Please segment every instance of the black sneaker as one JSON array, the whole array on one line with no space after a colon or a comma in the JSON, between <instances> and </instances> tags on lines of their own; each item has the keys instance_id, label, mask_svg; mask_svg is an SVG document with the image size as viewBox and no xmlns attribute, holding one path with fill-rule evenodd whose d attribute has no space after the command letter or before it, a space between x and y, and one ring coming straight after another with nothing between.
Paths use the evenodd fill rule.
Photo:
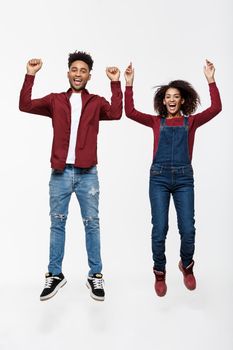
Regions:
<instances>
[{"instance_id":1,"label":"black sneaker","mask_svg":"<svg viewBox=\"0 0 233 350\"><path fill-rule=\"evenodd\" d=\"M52 275L52 273L46 273L45 276L46 280L45 282L45 286L40 296L40 300L43 301L44 301L51 298L57 293L59 289L65 285L67 281L66 280L63 274L61 273L58 275Z\"/></svg>"},{"instance_id":2,"label":"black sneaker","mask_svg":"<svg viewBox=\"0 0 233 350\"><path fill-rule=\"evenodd\" d=\"M100 301L104 301L105 294L103 285L104 285L103 275L101 273L97 273L90 276L89 275L86 284L87 286L90 290L90 294L93 299Z\"/></svg>"}]
</instances>

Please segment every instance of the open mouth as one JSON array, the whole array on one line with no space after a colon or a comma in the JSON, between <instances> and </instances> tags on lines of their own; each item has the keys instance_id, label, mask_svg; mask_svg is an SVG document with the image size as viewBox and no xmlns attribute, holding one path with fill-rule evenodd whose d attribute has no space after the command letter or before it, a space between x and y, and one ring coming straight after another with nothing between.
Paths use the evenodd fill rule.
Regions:
<instances>
[{"instance_id":1,"label":"open mouth","mask_svg":"<svg viewBox=\"0 0 233 350\"><path fill-rule=\"evenodd\" d=\"M73 80L75 86L80 86L82 83L82 79L78 78L76 78L74 79Z\"/></svg>"},{"instance_id":2,"label":"open mouth","mask_svg":"<svg viewBox=\"0 0 233 350\"><path fill-rule=\"evenodd\" d=\"M170 110L175 110L177 106L175 105L177 104L169 104L168 106Z\"/></svg>"}]
</instances>

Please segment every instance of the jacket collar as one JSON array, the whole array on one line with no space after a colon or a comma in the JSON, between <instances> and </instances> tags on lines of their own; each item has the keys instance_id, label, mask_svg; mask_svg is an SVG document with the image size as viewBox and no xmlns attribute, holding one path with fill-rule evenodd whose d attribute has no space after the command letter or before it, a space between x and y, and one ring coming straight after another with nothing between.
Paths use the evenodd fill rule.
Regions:
<instances>
[{"instance_id":1,"label":"jacket collar","mask_svg":"<svg viewBox=\"0 0 233 350\"><path fill-rule=\"evenodd\" d=\"M82 104L82 110L84 109L88 101L94 97L96 95L90 94L89 93L87 89L83 89L81 92ZM70 99L70 98L72 94L72 90L73 89L69 88L66 93L67 98Z\"/></svg>"},{"instance_id":2,"label":"jacket collar","mask_svg":"<svg viewBox=\"0 0 233 350\"><path fill-rule=\"evenodd\" d=\"M67 97L70 98L73 92L71 88L69 88L66 92ZM83 95L89 95L89 93L87 89L83 89L81 92L81 95L83 99Z\"/></svg>"}]
</instances>

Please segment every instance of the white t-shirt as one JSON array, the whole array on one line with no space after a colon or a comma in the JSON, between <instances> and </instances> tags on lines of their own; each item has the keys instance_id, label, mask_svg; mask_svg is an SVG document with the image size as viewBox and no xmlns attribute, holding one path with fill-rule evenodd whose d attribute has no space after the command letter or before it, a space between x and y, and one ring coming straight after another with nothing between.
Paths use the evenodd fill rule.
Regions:
<instances>
[{"instance_id":1,"label":"white t-shirt","mask_svg":"<svg viewBox=\"0 0 233 350\"><path fill-rule=\"evenodd\" d=\"M81 97L81 93L72 93L71 98L70 96L71 110L71 127L69 145L68 155L67 156L66 163L70 164L74 164L75 162L75 152L77 137L77 132L81 113L82 103Z\"/></svg>"}]
</instances>

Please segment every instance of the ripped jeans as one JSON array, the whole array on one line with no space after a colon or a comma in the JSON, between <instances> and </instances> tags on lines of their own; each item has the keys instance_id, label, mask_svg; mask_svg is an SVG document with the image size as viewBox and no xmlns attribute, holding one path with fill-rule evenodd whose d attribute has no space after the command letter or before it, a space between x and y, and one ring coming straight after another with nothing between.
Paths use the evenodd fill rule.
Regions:
<instances>
[{"instance_id":1,"label":"ripped jeans","mask_svg":"<svg viewBox=\"0 0 233 350\"><path fill-rule=\"evenodd\" d=\"M49 183L50 195L50 215L51 219L50 240L50 256L48 268L48 271L55 275L59 274L62 270L62 261L64 256L65 238L65 227L68 214L68 208L71 196L74 191L80 206L80 208L85 230L86 246L88 260L88 264L90 268L89 275L96 273L100 273L102 269L102 265L100 253L100 235L98 211L99 197L99 188L98 175L96 166L89 168L77 168L72 165L67 165L63 172L52 171L51 178Z\"/></svg>"}]
</instances>

